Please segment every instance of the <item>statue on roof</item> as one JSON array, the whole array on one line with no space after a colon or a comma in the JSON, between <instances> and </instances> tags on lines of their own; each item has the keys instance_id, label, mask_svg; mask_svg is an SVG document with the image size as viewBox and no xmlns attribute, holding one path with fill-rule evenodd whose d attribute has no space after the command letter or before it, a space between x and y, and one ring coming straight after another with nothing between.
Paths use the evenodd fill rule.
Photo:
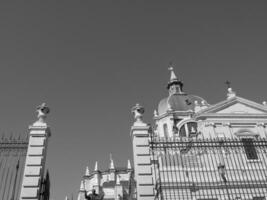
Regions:
<instances>
[{"instance_id":1,"label":"statue on roof","mask_svg":"<svg viewBox=\"0 0 267 200\"><path fill-rule=\"evenodd\" d=\"M38 113L37 116L39 122L44 122L46 118L47 115L50 111L49 107L46 106L46 103L42 103L41 105L37 106L37 108L36 112Z\"/></svg>"},{"instance_id":2,"label":"statue on roof","mask_svg":"<svg viewBox=\"0 0 267 200\"><path fill-rule=\"evenodd\" d=\"M97 194L95 189L93 189L91 194L87 195L87 191L86 190L84 191L85 197L86 200L102 200L104 196L104 194Z\"/></svg>"}]
</instances>

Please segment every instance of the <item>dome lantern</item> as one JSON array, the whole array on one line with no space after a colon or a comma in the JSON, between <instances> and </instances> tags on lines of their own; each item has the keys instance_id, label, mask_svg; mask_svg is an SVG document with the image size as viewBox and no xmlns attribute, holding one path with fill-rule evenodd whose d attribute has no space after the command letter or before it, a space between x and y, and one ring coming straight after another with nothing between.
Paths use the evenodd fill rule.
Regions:
<instances>
[{"instance_id":1,"label":"dome lantern","mask_svg":"<svg viewBox=\"0 0 267 200\"><path fill-rule=\"evenodd\" d=\"M169 91L169 95L175 94L176 93L181 94L179 93L183 93L183 82L177 78L177 77L174 72L174 70L172 64L173 63L170 63L169 68L168 68L171 73L170 77L170 81L168 83L167 88Z\"/></svg>"}]
</instances>

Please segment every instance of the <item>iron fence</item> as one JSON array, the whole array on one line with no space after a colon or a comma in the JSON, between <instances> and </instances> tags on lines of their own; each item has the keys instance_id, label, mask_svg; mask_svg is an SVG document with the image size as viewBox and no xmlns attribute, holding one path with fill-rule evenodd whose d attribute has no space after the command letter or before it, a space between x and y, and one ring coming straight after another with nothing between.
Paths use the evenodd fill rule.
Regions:
<instances>
[{"instance_id":1,"label":"iron fence","mask_svg":"<svg viewBox=\"0 0 267 200\"><path fill-rule=\"evenodd\" d=\"M155 199L165 200L172 199L208 200L219 199L236 200L240 199L259 200L264 199L267 195L267 140L259 138L227 139L207 139L185 138L167 138L151 137L150 145L154 174L156 193Z\"/></svg>"}]
</instances>

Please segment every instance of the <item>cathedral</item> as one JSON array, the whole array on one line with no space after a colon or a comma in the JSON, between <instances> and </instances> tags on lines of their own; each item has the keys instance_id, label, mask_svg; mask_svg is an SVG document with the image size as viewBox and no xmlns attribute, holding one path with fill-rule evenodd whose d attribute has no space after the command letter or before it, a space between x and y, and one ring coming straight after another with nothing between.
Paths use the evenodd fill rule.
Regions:
<instances>
[{"instance_id":1,"label":"cathedral","mask_svg":"<svg viewBox=\"0 0 267 200\"><path fill-rule=\"evenodd\" d=\"M267 102L257 103L238 96L229 84L226 98L215 104L210 104L204 99L198 96L189 94L184 90L182 81L176 75L170 66L170 79L167 84L168 96L159 101L158 108L154 111L153 126L143 120L144 107L138 104L131 109L134 114L134 122L131 128L131 134L137 195L137 200L175 200L179 199L188 200L231 200L235 199L258 200L265 200L267 196L267 142L266 138L267 132Z\"/></svg>"},{"instance_id":2,"label":"cathedral","mask_svg":"<svg viewBox=\"0 0 267 200\"><path fill-rule=\"evenodd\" d=\"M38 120L29 127L29 132L26 137L7 137L3 136L0 140L0 200L49 200L50 192L50 186L49 173L45 170L46 153L48 145L48 140L51 134L50 129L45 121L46 117L49 112L49 108L44 104L37 106Z\"/></svg>"},{"instance_id":3,"label":"cathedral","mask_svg":"<svg viewBox=\"0 0 267 200\"><path fill-rule=\"evenodd\" d=\"M111 156L108 170L99 170L97 161L92 172L87 167L79 188L78 200L94 199L113 200L231 200L265 200L267 196L267 108L266 101L260 104L241 97L228 85L226 98L215 104L210 104L204 99L198 96L187 93L183 88L184 84L176 75L170 66L170 79L167 84L168 95L160 101L157 108L154 112L153 123L146 123L143 118L145 110L142 105L136 104L132 109L134 120L130 133L132 142L134 166L129 162L125 163L125 167L117 167ZM37 107L37 120L29 128L29 132L26 137L1 137L0 142L0 200L49 200L50 185L49 174L45 167L46 155L51 131L46 121L50 109L43 104Z\"/></svg>"},{"instance_id":4,"label":"cathedral","mask_svg":"<svg viewBox=\"0 0 267 200\"><path fill-rule=\"evenodd\" d=\"M135 200L136 190L134 178L134 172L128 159L127 167L120 168L115 166L112 158L111 157L109 169L102 171L99 170L98 166L98 162L95 163L94 171L92 172L89 171L89 167L86 167L85 174L82 179L80 189L78 196L78 200L85 200L88 195L92 194L93 189L97 194L95 199L121 200L126 200L130 199ZM90 199L90 197L87 198Z\"/></svg>"}]
</instances>

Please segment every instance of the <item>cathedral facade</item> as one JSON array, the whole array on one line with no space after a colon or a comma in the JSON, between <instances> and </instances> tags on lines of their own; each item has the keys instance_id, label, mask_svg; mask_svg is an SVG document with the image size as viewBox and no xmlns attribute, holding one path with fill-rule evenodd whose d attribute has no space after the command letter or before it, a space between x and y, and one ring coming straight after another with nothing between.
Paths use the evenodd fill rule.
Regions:
<instances>
[{"instance_id":1,"label":"cathedral facade","mask_svg":"<svg viewBox=\"0 0 267 200\"><path fill-rule=\"evenodd\" d=\"M266 199L267 195L267 113L266 101L261 104L237 96L229 85L226 99L212 105L199 96L189 94L184 91L182 81L177 78L172 68L170 68L171 75L167 87L169 93L167 97L160 101L157 109L154 113L153 125L146 124L143 119L144 108L138 104L132 108L135 120L131 129L137 196L138 200L166 199L215 200L231 199L261 200Z\"/></svg>"}]
</instances>

